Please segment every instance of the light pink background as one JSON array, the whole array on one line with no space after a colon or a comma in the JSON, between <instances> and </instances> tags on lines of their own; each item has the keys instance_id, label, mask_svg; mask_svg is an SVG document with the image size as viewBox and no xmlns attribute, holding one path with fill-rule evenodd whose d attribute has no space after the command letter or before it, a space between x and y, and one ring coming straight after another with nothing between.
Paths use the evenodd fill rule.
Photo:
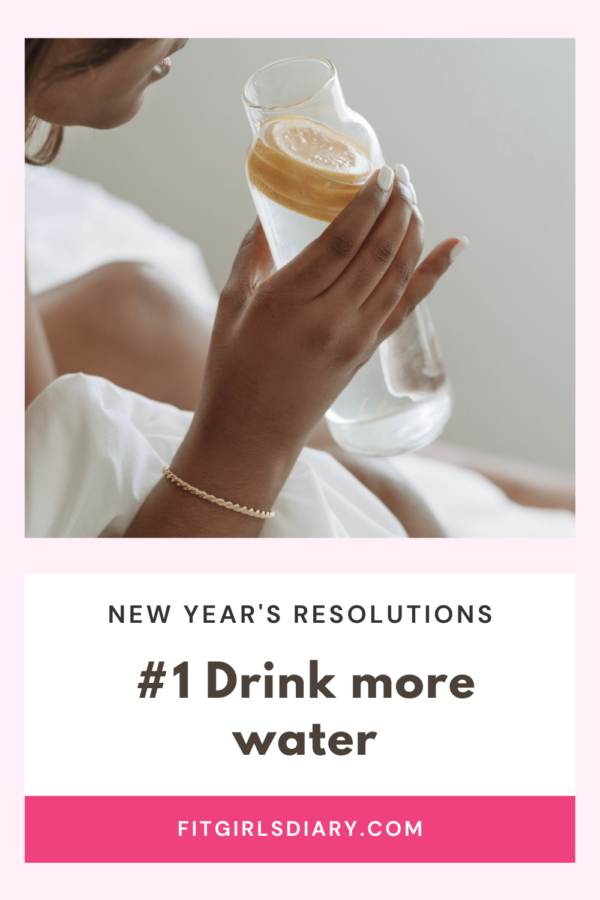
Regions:
<instances>
[{"instance_id":1,"label":"light pink background","mask_svg":"<svg viewBox=\"0 0 600 900\"><path fill-rule=\"evenodd\" d=\"M0 452L3 473L1 529L4 573L0 627L3 710L1 759L0 853L3 861L2 882L10 898L54 897L71 898L142 897L146 900L180 895L254 898L340 895L424 898L578 898L596 898L599 872L598 695L596 660L600 622L599 559L598 346L598 127L597 123L598 23L589 0L562 3L507 0L500 5L480 2L402 2L326 4L309 0L295 5L280 2L225 3L126 3L107 0L101 4L30 0L21 7L11 3L3 27L3 126L0 153L4 162L2 241L4 313L1 334L4 426ZM22 38L26 36L95 36L285 37L311 34L315 37L577 37L578 293L578 538L574 541L455 541L442 542L332 541L244 542L177 542L23 541L22 536L22 348L23 204L22 181ZM545 572L578 573L577 863L561 865L357 864L352 865L260 864L228 865L23 865L23 576L23 572L250 571Z\"/></svg>"}]
</instances>

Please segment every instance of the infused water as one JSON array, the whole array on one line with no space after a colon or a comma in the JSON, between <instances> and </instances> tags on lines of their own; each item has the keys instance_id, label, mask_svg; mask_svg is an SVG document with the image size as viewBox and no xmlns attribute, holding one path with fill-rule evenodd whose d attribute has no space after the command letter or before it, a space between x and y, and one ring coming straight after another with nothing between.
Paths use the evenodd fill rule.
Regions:
<instances>
[{"instance_id":1,"label":"infused water","mask_svg":"<svg viewBox=\"0 0 600 900\"><path fill-rule=\"evenodd\" d=\"M247 84L243 95L255 136L247 156L246 167L250 190L277 268L284 266L325 230L342 209L350 202L375 168L382 166L383 158L371 126L346 107L333 66L323 59L307 57L281 61L258 72ZM424 446L440 434L451 413L452 399L428 310L423 302L360 370L328 411L327 418L334 439L344 448L370 456L394 455ZM312 69L310 64L326 65L334 76L313 96L302 98L299 80L308 79L307 91L317 88L320 69ZM297 80L282 77L286 65L303 63ZM281 84L269 80L269 69L279 69ZM288 90L287 102L273 103L273 99ZM266 94L268 107L255 102Z\"/></svg>"}]
</instances>

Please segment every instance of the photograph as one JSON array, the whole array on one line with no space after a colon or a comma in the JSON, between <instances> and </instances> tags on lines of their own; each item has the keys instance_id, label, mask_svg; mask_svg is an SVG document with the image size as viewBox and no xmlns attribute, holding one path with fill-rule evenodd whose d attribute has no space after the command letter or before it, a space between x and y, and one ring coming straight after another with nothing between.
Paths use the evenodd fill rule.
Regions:
<instances>
[{"instance_id":1,"label":"photograph","mask_svg":"<svg viewBox=\"0 0 600 900\"><path fill-rule=\"evenodd\" d=\"M391 538L574 538L575 525L575 41L570 39L63 38L25 40L26 366L26 537Z\"/></svg>"}]
</instances>

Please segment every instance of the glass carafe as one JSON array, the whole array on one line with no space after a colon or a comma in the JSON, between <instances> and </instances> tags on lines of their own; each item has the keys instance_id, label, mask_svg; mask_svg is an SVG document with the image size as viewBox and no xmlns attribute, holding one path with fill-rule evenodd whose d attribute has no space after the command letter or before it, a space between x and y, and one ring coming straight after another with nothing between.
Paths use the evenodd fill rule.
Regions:
<instances>
[{"instance_id":1,"label":"glass carafe","mask_svg":"<svg viewBox=\"0 0 600 900\"><path fill-rule=\"evenodd\" d=\"M375 132L365 119L348 108L334 66L327 60L317 57L294 57L273 63L252 74L244 87L242 97L254 136L246 158L247 181L277 268L284 266L312 241L319 237L337 214L352 199L372 171L385 163ZM355 376L326 414L333 437L342 448L370 456L387 456L418 449L435 439L442 431L451 413L452 397L427 307L422 302Z\"/></svg>"}]
</instances>

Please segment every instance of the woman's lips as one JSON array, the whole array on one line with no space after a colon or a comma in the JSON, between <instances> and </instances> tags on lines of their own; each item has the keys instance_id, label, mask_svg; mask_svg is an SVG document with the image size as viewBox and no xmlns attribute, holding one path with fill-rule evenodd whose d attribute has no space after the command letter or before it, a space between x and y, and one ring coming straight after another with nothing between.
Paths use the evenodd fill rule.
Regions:
<instances>
[{"instance_id":1,"label":"woman's lips","mask_svg":"<svg viewBox=\"0 0 600 900\"><path fill-rule=\"evenodd\" d=\"M170 57L167 57L154 66L153 70L158 76L162 77L166 76L169 72L171 67L171 62Z\"/></svg>"}]
</instances>

